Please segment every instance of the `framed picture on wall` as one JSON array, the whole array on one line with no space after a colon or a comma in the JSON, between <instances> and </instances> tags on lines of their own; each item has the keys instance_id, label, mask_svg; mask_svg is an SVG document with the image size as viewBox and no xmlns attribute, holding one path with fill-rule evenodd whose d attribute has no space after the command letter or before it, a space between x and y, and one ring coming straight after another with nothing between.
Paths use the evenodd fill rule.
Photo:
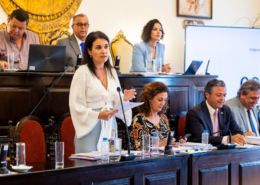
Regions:
<instances>
[{"instance_id":1,"label":"framed picture on wall","mask_svg":"<svg viewBox=\"0 0 260 185\"><path fill-rule=\"evenodd\" d=\"M212 1L214 0L177 0L177 17L184 17L199 18L208 19L212 19Z\"/></svg>"}]
</instances>

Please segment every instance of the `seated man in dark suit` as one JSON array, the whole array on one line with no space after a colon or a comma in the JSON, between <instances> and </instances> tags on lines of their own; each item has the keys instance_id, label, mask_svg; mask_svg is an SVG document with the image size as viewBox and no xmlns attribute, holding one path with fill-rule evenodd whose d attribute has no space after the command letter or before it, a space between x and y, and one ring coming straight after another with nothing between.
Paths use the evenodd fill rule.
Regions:
<instances>
[{"instance_id":1,"label":"seated man in dark suit","mask_svg":"<svg viewBox=\"0 0 260 185\"><path fill-rule=\"evenodd\" d=\"M206 100L202 102L188 111L186 118L186 125L185 129L186 133L192 134L188 141L197 142L201 142L203 130L208 130L209 134L209 143L215 145L229 143L229 134L228 130L225 130L219 133L213 135L213 133L220 131L224 129L228 129L232 132L232 142L242 145L245 143L243 133L237 124L234 119L231 111L228 106L224 105L225 98L226 94L226 90L225 83L221 80L214 79L209 81L205 87L204 92L205 98Z\"/></svg>"},{"instance_id":2,"label":"seated man in dark suit","mask_svg":"<svg viewBox=\"0 0 260 185\"><path fill-rule=\"evenodd\" d=\"M260 83L254 80L249 80L242 84L239 90L238 91L237 96L225 102L225 105L229 106L232 112L234 119L246 136L255 136L259 137L259 122L257 112L256 104L257 104L260 97Z\"/></svg>"}]
</instances>

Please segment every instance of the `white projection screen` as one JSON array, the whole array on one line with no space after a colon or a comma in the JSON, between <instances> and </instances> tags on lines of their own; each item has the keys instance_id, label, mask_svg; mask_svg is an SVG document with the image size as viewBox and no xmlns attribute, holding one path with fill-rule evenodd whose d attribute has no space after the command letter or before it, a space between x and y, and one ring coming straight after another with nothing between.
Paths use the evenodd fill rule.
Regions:
<instances>
[{"instance_id":1,"label":"white projection screen","mask_svg":"<svg viewBox=\"0 0 260 185\"><path fill-rule=\"evenodd\" d=\"M252 28L223 27L222 27L193 26L186 26L185 43L185 71L193 60L201 60L203 63L196 74L203 74L204 76L208 60L211 60L207 71L212 75L218 75L218 79L224 80L227 87L227 95L226 100L227 100L235 96L240 86L240 82L243 77L247 77L249 79L256 77L260 80L260 29Z\"/></svg>"}]
</instances>

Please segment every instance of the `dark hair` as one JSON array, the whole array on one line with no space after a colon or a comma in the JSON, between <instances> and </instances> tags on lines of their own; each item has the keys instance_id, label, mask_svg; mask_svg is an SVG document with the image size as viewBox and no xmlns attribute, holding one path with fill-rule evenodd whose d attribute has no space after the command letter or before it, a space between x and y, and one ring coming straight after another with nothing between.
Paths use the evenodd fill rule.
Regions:
<instances>
[{"instance_id":1,"label":"dark hair","mask_svg":"<svg viewBox=\"0 0 260 185\"><path fill-rule=\"evenodd\" d=\"M168 88L164 83L160 82L150 82L144 86L143 90L140 95L139 102L144 102L144 104L143 104L138 107L138 111L146 116L149 116L151 112L151 109L149 100L153 99L156 95L163 92L167 92L169 95L169 91ZM160 115L163 113L165 113L168 108L168 102L165 102L165 104L160 112L157 113Z\"/></svg>"},{"instance_id":2,"label":"dark hair","mask_svg":"<svg viewBox=\"0 0 260 185\"><path fill-rule=\"evenodd\" d=\"M81 65L87 64L89 69L93 75L94 74L96 77L95 67L92 58L91 59L87 49L90 49L88 50L92 51L93 43L95 41L98 39L105 39L109 44L109 39L104 33L100 31L95 31L97 32L92 32L86 37L84 47L84 54L83 59ZM111 66L109 58L107 58L109 59L105 62L104 67L108 70L110 75L114 78L113 74L112 73L112 69L113 67Z\"/></svg>"},{"instance_id":3,"label":"dark hair","mask_svg":"<svg viewBox=\"0 0 260 185\"><path fill-rule=\"evenodd\" d=\"M27 21L26 22L26 26L28 26L29 20L29 16L27 12L22 9L16 9L18 10L14 10L9 17L9 21L10 21L14 18L21 22Z\"/></svg>"},{"instance_id":4,"label":"dark hair","mask_svg":"<svg viewBox=\"0 0 260 185\"><path fill-rule=\"evenodd\" d=\"M213 87L224 87L226 86L224 82L225 81L214 79L213 79L209 81L208 82L205 87L204 90L204 95L206 100L206 98L205 93L208 92L211 96Z\"/></svg>"},{"instance_id":5,"label":"dark hair","mask_svg":"<svg viewBox=\"0 0 260 185\"><path fill-rule=\"evenodd\" d=\"M249 80L247 81L241 85L240 89L238 90L237 95L239 97L241 96L241 92L243 95L247 95L249 92L253 91L257 91L260 90L260 86L259 82L258 82L255 80Z\"/></svg>"},{"instance_id":6,"label":"dark hair","mask_svg":"<svg viewBox=\"0 0 260 185\"><path fill-rule=\"evenodd\" d=\"M162 25L159 21L160 20L154 19L152 20L150 20L144 27L142 32L141 39L145 42L149 42L149 41L151 38L151 33L155 23L159 23L161 25L162 33L161 40L162 40L165 34L164 33Z\"/></svg>"}]
</instances>

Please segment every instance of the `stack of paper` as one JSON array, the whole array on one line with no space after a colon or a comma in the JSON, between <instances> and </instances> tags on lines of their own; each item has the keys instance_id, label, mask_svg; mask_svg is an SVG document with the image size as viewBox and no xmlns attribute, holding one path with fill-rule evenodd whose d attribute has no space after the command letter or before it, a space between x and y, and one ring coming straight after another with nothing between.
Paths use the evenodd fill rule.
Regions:
<instances>
[{"instance_id":1,"label":"stack of paper","mask_svg":"<svg viewBox=\"0 0 260 185\"><path fill-rule=\"evenodd\" d=\"M138 155L136 156L142 155L142 151L131 150L131 154ZM123 150L122 149L121 154L128 154L128 150Z\"/></svg>"},{"instance_id":2,"label":"stack of paper","mask_svg":"<svg viewBox=\"0 0 260 185\"><path fill-rule=\"evenodd\" d=\"M73 154L68 158L75 159L79 159L90 160L94 161L99 160L101 160L101 152L96 151L92 151L94 152L84 153Z\"/></svg>"},{"instance_id":3,"label":"stack of paper","mask_svg":"<svg viewBox=\"0 0 260 185\"><path fill-rule=\"evenodd\" d=\"M245 148L249 148L256 147L256 145L245 144L243 145L237 145L236 148L243 148L241 149Z\"/></svg>"},{"instance_id":4,"label":"stack of paper","mask_svg":"<svg viewBox=\"0 0 260 185\"><path fill-rule=\"evenodd\" d=\"M99 160L101 160L101 156L102 156L101 152L96 151L92 151L94 152L84 153L73 154L68 158L75 159L81 159L94 161ZM134 153L136 155L141 155L142 151L135 151L131 150L131 153ZM127 150L123 150L122 149L121 154L127 154L128 151Z\"/></svg>"},{"instance_id":5,"label":"stack of paper","mask_svg":"<svg viewBox=\"0 0 260 185\"><path fill-rule=\"evenodd\" d=\"M245 139L247 143L251 144L255 144L260 145L260 137L246 136Z\"/></svg>"},{"instance_id":6,"label":"stack of paper","mask_svg":"<svg viewBox=\"0 0 260 185\"><path fill-rule=\"evenodd\" d=\"M156 76L159 74L156 72L126 72L121 74L126 75L130 75L145 76Z\"/></svg>"},{"instance_id":7,"label":"stack of paper","mask_svg":"<svg viewBox=\"0 0 260 185\"><path fill-rule=\"evenodd\" d=\"M209 149L212 149L213 146L210 144L206 145L206 144L191 142L181 143L176 142L178 143L174 143L175 146L182 147L191 147L191 149L202 149L200 148L207 149L205 148Z\"/></svg>"}]
</instances>

